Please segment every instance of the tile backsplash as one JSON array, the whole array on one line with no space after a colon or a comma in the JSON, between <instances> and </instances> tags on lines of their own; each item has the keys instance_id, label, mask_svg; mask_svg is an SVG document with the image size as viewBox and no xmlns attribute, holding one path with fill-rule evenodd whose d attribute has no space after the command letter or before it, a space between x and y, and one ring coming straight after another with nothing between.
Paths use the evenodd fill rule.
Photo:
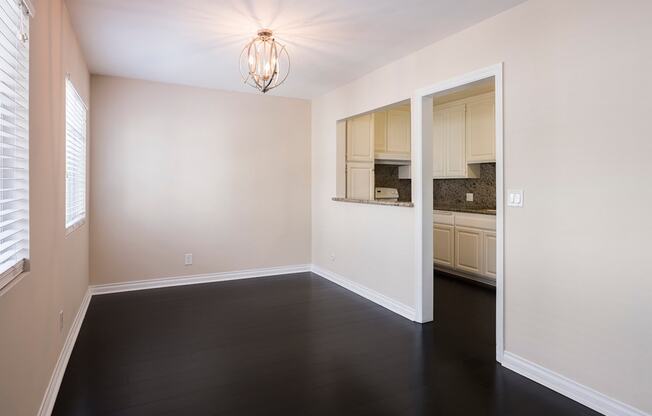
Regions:
<instances>
[{"instance_id":1,"label":"tile backsplash","mask_svg":"<svg viewBox=\"0 0 652 416\"><path fill-rule=\"evenodd\" d=\"M433 208L460 208L483 209L496 209L495 163L480 164L480 177L472 179L433 179ZM406 202L411 202L411 179L398 179L398 165L375 164L375 187L397 188L399 193L399 201ZM466 202L466 193L474 193L474 202Z\"/></svg>"},{"instance_id":2,"label":"tile backsplash","mask_svg":"<svg viewBox=\"0 0 652 416\"><path fill-rule=\"evenodd\" d=\"M433 179L433 208L462 208L485 209L496 209L496 163L481 164L480 177L472 179ZM466 202L466 193L473 193L474 197L474 202Z\"/></svg>"},{"instance_id":3,"label":"tile backsplash","mask_svg":"<svg viewBox=\"0 0 652 416\"><path fill-rule=\"evenodd\" d=\"M376 164L374 168L375 170L375 187L382 187L397 188L399 193L399 201L404 202L411 202L411 180L407 179L399 179L398 174L398 166L394 165Z\"/></svg>"}]
</instances>

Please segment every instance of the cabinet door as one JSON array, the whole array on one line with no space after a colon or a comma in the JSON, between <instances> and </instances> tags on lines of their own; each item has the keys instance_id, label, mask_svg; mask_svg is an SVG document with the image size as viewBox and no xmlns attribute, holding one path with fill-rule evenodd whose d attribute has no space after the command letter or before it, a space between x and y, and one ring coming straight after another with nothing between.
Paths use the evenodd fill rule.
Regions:
<instances>
[{"instance_id":1,"label":"cabinet door","mask_svg":"<svg viewBox=\"0 0 652 416\"><path fill-rule=\"evenodd\" d=\"M410 114L409 110L395 109L387 111L387 153L409 155L411 150L410 147L411 140L410 139Z\"/></svg>"},{"instance_id":2,"label":"cabinet door","mask_svg":"<svg viewBox=\"0 0 652 416\"><path fill-rule=\"evenodd\" d=\"M495 103L493 94L489 94L477 99L471 100L466 104L466 158L468 163L491 162L495 162Z\"/></svg>"},{"instance_id":3,"label":"cabinet door","mask_svg":"<svg viewBox=\"0 0 652 416\"><path fill-rule=\"evenodd\" d=\"M465 114L466 112L465 105L457 105L446 110L448 120L444 123L447 128L445 136L446 142L446 167L445 176L450 177L467 177L467 170L465 145L466 137Z\"/></svg>"},{"instance_id":4,"label":"cabinet door","mask_svg":"<svg viewBox=\"0 0 652 416\"><path fill-rule=\"evenodd\" d=\"M371 115L364 115L347 120L347 161L374 162L373 119Z\"/></svg>"},{"instance_id":5,"label":"cabinet door","mask_svg":"<svg viewBox=\"0 0 652 416\"><path fill-rule=\"evenodd\" d=\"M477 274L482 274L483 267L482 263L483 251L482 247L483 243L482 231L468 228L455 227L455 245L454 250L455 264L455 268L467 272Z\"/></svg>"},{"instance_id":6,"label":"cabinet door","mask_svg":"<svg viewBox=\"0 0 652 416\"><path fill-rule=\"evenodd\" d=\"M453 268L454 264L454 227L450 225L436 224L433 227L433 262L436 264Z\"/></svg>"},{"instance_id":7,"label":"cabinet door","mask_svg":"<svg viewBox=\"0 0 652 416\"><path fill-rule=\"evenodd\" d=\"M496 279L496 234L493 232L483 232L483 251L484 255L483 262L483 275L486 277Z\"/></svg>"},{"instance_id":8,"label":"cabinet door","mask_svg":"<svg viewBox=\"0 0 652 416\"><path fill-rule=\"evenodd\" d=\"M373 113L374 131L374 145L376 153L387 153L387 112L383 111Z\"/></svg>"},{"instance_id":9,"label":"cabinet door","mask_svg":"<svg viewBox=\"0 0 652 416\"><path fill-rule=\"evenodd\" d=\"M445 141L446 131L446 122L447 118L445 110L438 110L433 112L433 178L440 178L445 177L445 173L446 165L445 161L446 153Z\"/></svg>"},{"instance_id":10,"label":"cabinet door","mask_svg":"<svg viewBox=\"0 0 652 416\"><path fill-rule=\"evenodd\" d=\"M374 200L374 164L366 162L349 162L347 165L347 198L363 200Z\"/></svg>"}]
</instances>

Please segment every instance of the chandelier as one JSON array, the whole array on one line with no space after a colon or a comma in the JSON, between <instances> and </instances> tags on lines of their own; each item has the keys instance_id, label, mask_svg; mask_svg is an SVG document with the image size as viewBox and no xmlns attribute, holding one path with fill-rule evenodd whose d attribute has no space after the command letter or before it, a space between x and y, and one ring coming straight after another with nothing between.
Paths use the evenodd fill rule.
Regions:
<instances>
[{"instance_id":1,"label":"chandelier","mask_svg":"<svg viewBox=\"0 0 652 416\"><path fill-rule=\"evenodd\" d=\"M286 79L289 74L290 66L289 56L285 46L276 41L273 36L273 32L268 29L262 29L257 32L257 37L250 41L244 48L240 56L240 72L244 83L255 88L264 93L282 84Z\"/></svg>"}]
</instances>

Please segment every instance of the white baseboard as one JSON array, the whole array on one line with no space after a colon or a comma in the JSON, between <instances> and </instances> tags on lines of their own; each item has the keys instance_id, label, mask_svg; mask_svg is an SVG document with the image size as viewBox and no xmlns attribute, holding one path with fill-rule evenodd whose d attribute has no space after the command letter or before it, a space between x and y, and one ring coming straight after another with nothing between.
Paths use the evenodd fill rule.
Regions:
<instances>
[{"instance_id":1,"label":"white baseboard","mask_svg":"<svg viewBox=\"0 0 652 416\"><path fill-rule=\"evenodd\" d=\"M440 271L457 278L467 279L487 285L491 286L496 287L496 280L489 278L475 275L443 266L433 264L433 266L436 271Z\"/></svg>"},{"instance_id":2,"label":"white baseboard","mask_svg":"<svg viewBox=\"0 0 652 416\"><path fill-rule=\"evenodd\" d=\"M54 407L64 374L78 335L87 311L92 295L90 290L87 290L83 298L67 336L52 374L42 402L37 416L50 416Z\"/></svg>"},{"instance_id":3,"label":"white baseboard","mask_svg":"<svg viewBox=\"0 0 652 416\"><path fill-rule=\"evenodd\" d=\"M369 288L330 271L315 265L312 265L312 272L369 300L412 321L415 321L415 309L408 306L386 296Z\"/></svg>"},{"instance_id":4,"label":"white baseboard","mask_svg":"<svg viewBox=\"0 0 652 416\"><path fill-rule=\"evenodd\" d=\"M166 287L207 283L270 276L290 274L294 273L309 272L312 267L308 264L264 268L227 272L172 277L115 283L90 286L91 294L96 295L123 292Z\"/></svg>"},{"instance_id":5,"label":"white baseboard","mask_svg":"<svg viewBox=\"0 0 652 416\"><path fill-rule=\"evenodd\" d=\"M509 352L505 351L502 364L505 367L538 383L594 410L607 416L650 416L650 415L631 406L609 397L595 390L576 382L528 360Z\"/></svg>"}]
</instances>

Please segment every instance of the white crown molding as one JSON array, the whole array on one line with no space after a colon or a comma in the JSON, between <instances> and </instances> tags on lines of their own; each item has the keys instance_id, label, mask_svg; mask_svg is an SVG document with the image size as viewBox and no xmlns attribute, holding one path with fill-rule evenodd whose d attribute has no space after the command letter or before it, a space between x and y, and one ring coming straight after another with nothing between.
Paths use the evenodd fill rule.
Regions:
<instances>
[{"instance_id":1,"label":"white crown molding","mask_svg":"<svg viewBox=\"0 0 652 416\"><path fill-rule=\"evenodd\" d=\"M505 350L502 365L507 368L559 393L573 400L607 416L651 416L640 410L605 395L591 388L565 377L539 365Z\"/></svg>"},{"instance_id":2,"label":"white crown molding","mask_svg":"<svg viewBox=\"0 0 652 416\"><path fill-rule=\"evenodd\" d=\"M260 277L282 275L296 273L309 272L312 267L308 264L295 265L255 269L227 272L181 276L116 283L90 286L91 294L96 295L123 292L177 286L198 284Z\"/></svg>"},{"instance_id":3,"label":"white crown molding","mask_svg":"<svg viewBox=\"0 0 652 416\"><path fill-rule=\"evenodd\" d=\"M367 299L375 303L412 321L415 321L415 309L408 306L384 295L374 290L353 281L342 276L313 264L312 267L312 272L330 281Z\"/></svg>"},{"instance_id":4,"label":"white crown molding","mask_svg":"<svg viewBox=\"0 0 652 416\"><path fill-rule=\"evenodd\" d=\"M86 314L92 295L90 290L87 290L83 298L74 320L69 331L52 374L37 416L50 416L53 410L62 380L69 360L82 324Z\"/></svg>"}]
</instances>

